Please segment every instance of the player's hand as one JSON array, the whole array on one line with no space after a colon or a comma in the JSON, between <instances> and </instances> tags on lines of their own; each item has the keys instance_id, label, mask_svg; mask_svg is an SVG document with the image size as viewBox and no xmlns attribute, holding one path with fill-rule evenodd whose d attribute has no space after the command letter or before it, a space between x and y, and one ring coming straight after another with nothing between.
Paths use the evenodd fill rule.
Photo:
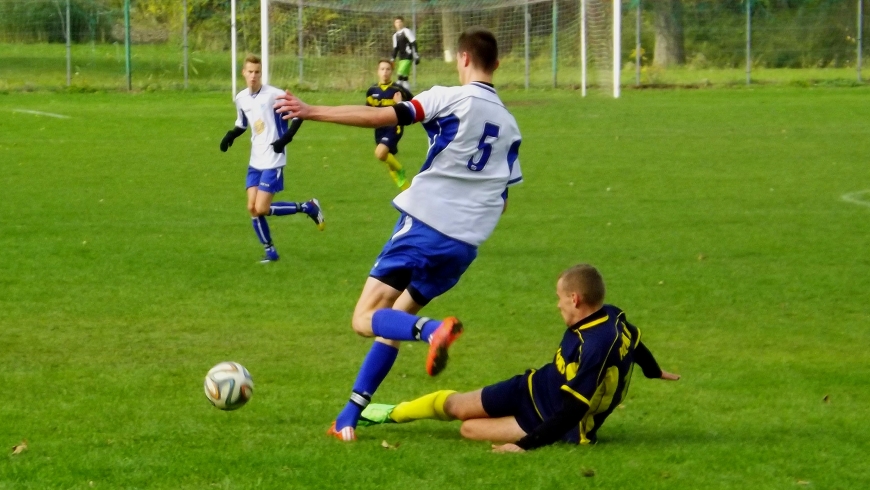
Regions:
<instances>
[{"instance_id":1,"label":"player's hand","mask_svg":"<svg viewBox=\"0 0 870 490\"><path fill-rule=\"evenodd\" d=\"M415 65L419 65L421 59L418 55L416 58L415 56L414 63Z\"/></svg>"},{"instance_id":2,"label":"player's hand","mask_svg":"<svg viewBox=\"0 0 870 490\"><path fill-rule=\"evenodd\" d=\"M662 379L675 381L680 379L681 377L680 375L672 373L662 370L661 380Z\"/></svg>"},{"instance_id":3,"label":"player's hand","mask_svg":"<svg viewBox=\"0 0 870 490\"><path fill-rule=\"evenodd\" d=\"M275 112L283 115L283 120L288 120L297 117L303 120L307 118L309 110L309 106L303 102L297 97L287 90L285 93L276 97L277 100L274 106Z\"/></svg>"},{"instance_id":4,"label":"player's hand","mask_svg":"<svg viewBox=\"0 0 870 490\"><path fill-rule=\"evenodd\" d=\"M234 136L229 131L223 138L220 143L220 150L225 153L228 149L228 148L232 146L234 140Z\"/></svg>"},{"instance_id":5,"label":"player's hand","mask_svg":"<svg viewBox=\"0 0 870 490\"><path fill-rule=\"evenodd\" d=\"M511 452L514 453L518 453L525 452L525 450L517 445L512 443L507 444L499 445L492 444L492 452L497 453L507 453Z\"/></svg>"}]
</instances>

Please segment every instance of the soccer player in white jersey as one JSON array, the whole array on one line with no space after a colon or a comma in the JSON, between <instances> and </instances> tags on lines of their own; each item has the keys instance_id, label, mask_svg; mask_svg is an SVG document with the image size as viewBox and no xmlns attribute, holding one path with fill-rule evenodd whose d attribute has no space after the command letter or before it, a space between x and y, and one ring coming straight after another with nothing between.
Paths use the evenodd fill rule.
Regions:
<instances>
[{"instance_id":1,"label":"soccer player in white jersey","mask_svg":"<svg viewBox=\"0 0 870 490\"><path fill-rule=\"evenodd\" d=\"M292 119L289 125L273 107L277 98L284 91L261 83L261 59L252 55L246 58L243 70L247 88L238 93L235 98L237 117L234 128L226 133L220 144L221 151L226 152L236 138L245 132L250 124L252 128L251 141L251 153L246 182L247 207L251 216L254 230L266 252L260 263L276 262L280 257L273 243L266 216L284 216L302 212L309 216L320 230L324 229L324 220L317 198L304 202L273 202L274 195L283 190L284 168L286 164L286 148L302 123L302 119Z\"/></svg>"},{"instance_id":2,"label":"soccer player in white jersey","mask_svg":"<svg viewBox=\"0 0 870 490\"><path fill-rule=\"evenodd\" d=\"M358 334L376 339L359 372L350 399L328 432L343 441L355 440L355 428L361 412L394 363L400 341L428 341L427 373L434 376L445 367L448 349L462 331L462 324L454 316L441 321L415 315L431 300L452 288L477 255L478 246L488 238L506 207L508 187L523 181L518 156L521 137L516 121L502 103L492 85L493 73L498 66L497 40L489 30L474 28L463 32L458 41L457 68L461 87L434 87L409 100L387 108L357 106L309 106L289 92L279 98L278 111L290 117L372 128L421 122L429 135L429 149L425 162L409 188L392 201L401 214L392 235L375 262L354 311L352 325Z\"/></svg>"}]
</instances>

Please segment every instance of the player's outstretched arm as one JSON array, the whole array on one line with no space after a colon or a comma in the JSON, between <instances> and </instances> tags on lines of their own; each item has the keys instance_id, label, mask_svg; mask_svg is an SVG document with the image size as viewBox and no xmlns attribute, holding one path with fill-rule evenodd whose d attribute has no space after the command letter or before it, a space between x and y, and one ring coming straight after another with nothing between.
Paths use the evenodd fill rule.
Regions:
<instances>
[{"instance_id":1,"label":"player's outstretched arm","mask_svg":"<svg viewBox=\"0 0 870 490\"><path fill-rule=\"evenodd\" d=\"M232 130L228 131L221 141L220 144L220 150L225 153L232 145L235 139L246 131L246 128L234 127Z\"/></svg>"},{"instance_id":2,"label":"player's outstretched arm","mask_svg":"<svg viewBox=\"0 0 870 490\"><path fill-rule=\"evenodd\" d=\"M358 127L375 128L386 126L394 126L398 124L398 118L395 111L391 107L377 108L373 107L348 105L344 106L312 106L305 103L290 92L278 96L275 106L276 112L283 114L283 119L300 118L298 119L333 123Z\"/></svg>"},{"instance_id":3,"label":"player's outstretched arm","mask_svg":"<svg viewBox=\"0 0 870 490\"><path fill-rule=\"evenodd\" d=\"M298 118L293 118L289 124L287 132L277 140L271 143L274 152L278 154L282 153L287 144L293 141L292 140L302 123L302 120Z\"/></svg>"},{"instance_id":4,"label":"player's outstretched arm","mask_svg":"<svg viewBox=\"0 0 870 490\"><path fill-rule=\"evenodd\" d=\"M652 354L643 342L639 342L634 351L634 362L640 366L643 372L645 377L652 379L679 380L680 375L664 371L660 367Z\"/></svg>"}]
</instances>

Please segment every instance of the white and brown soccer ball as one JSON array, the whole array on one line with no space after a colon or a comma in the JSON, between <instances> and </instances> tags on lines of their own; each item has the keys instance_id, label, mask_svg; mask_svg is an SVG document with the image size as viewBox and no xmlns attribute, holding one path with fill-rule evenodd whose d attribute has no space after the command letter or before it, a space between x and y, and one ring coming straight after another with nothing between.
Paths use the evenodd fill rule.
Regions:
<instances>
[{"instance_id":1,"label":"white and brown soccer ball","mask_svg":"<svg viewBox=\"0 0 870 490\"><path fill-rule=\"evenodd\" d=\"M246 404L253 394L253 380L247 369L237 362L222 362L209 370L204 380L204 392L209 401L216 407L222 410L235 410Z\"/></svg>"}]
</instances>

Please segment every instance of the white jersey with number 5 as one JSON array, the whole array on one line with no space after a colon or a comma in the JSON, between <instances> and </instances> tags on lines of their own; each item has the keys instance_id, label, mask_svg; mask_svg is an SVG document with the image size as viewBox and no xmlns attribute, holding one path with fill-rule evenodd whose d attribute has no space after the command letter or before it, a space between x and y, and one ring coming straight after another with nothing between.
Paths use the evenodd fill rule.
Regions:
<instances>
[{"instance_id":1,"label":"white jersey with number 5","mask_svg":"<svg viewBox=\"0 0 870 490\"><path fill-rule=\"evenodd\" d=\"M398 195L393 202L397 208L447 236L477 246L488 238L498 222L503 210L505 189L523 181L518 156L521 136L516 122L499 98L494 88L485 83L473 82L459 87L434 87L418 95L404 104L411 108L415 122L422 122L429 136L429 151L420 172L414 177L410 188Z\"/></svg>"},{"instance_id":2,"label":"white jersey with number 5","mask_svg":"<svg viewBox=\"0 0 870 490\"><path fill-rule=\"evenodd\" d=\"M277 96L284 93L284 91L269 85L262 85L259 91L252 94L247 88L238 93L235 98L235 103L237 110L237 118L234 126L241 128L251 128L251 156L249 166L259 170L275 169L286 165L286 153L276 154L270 144L286 133L288 126L288 122L282 119L282 115L275 112L274 106Z\"/></svg>"}]
</instances>

